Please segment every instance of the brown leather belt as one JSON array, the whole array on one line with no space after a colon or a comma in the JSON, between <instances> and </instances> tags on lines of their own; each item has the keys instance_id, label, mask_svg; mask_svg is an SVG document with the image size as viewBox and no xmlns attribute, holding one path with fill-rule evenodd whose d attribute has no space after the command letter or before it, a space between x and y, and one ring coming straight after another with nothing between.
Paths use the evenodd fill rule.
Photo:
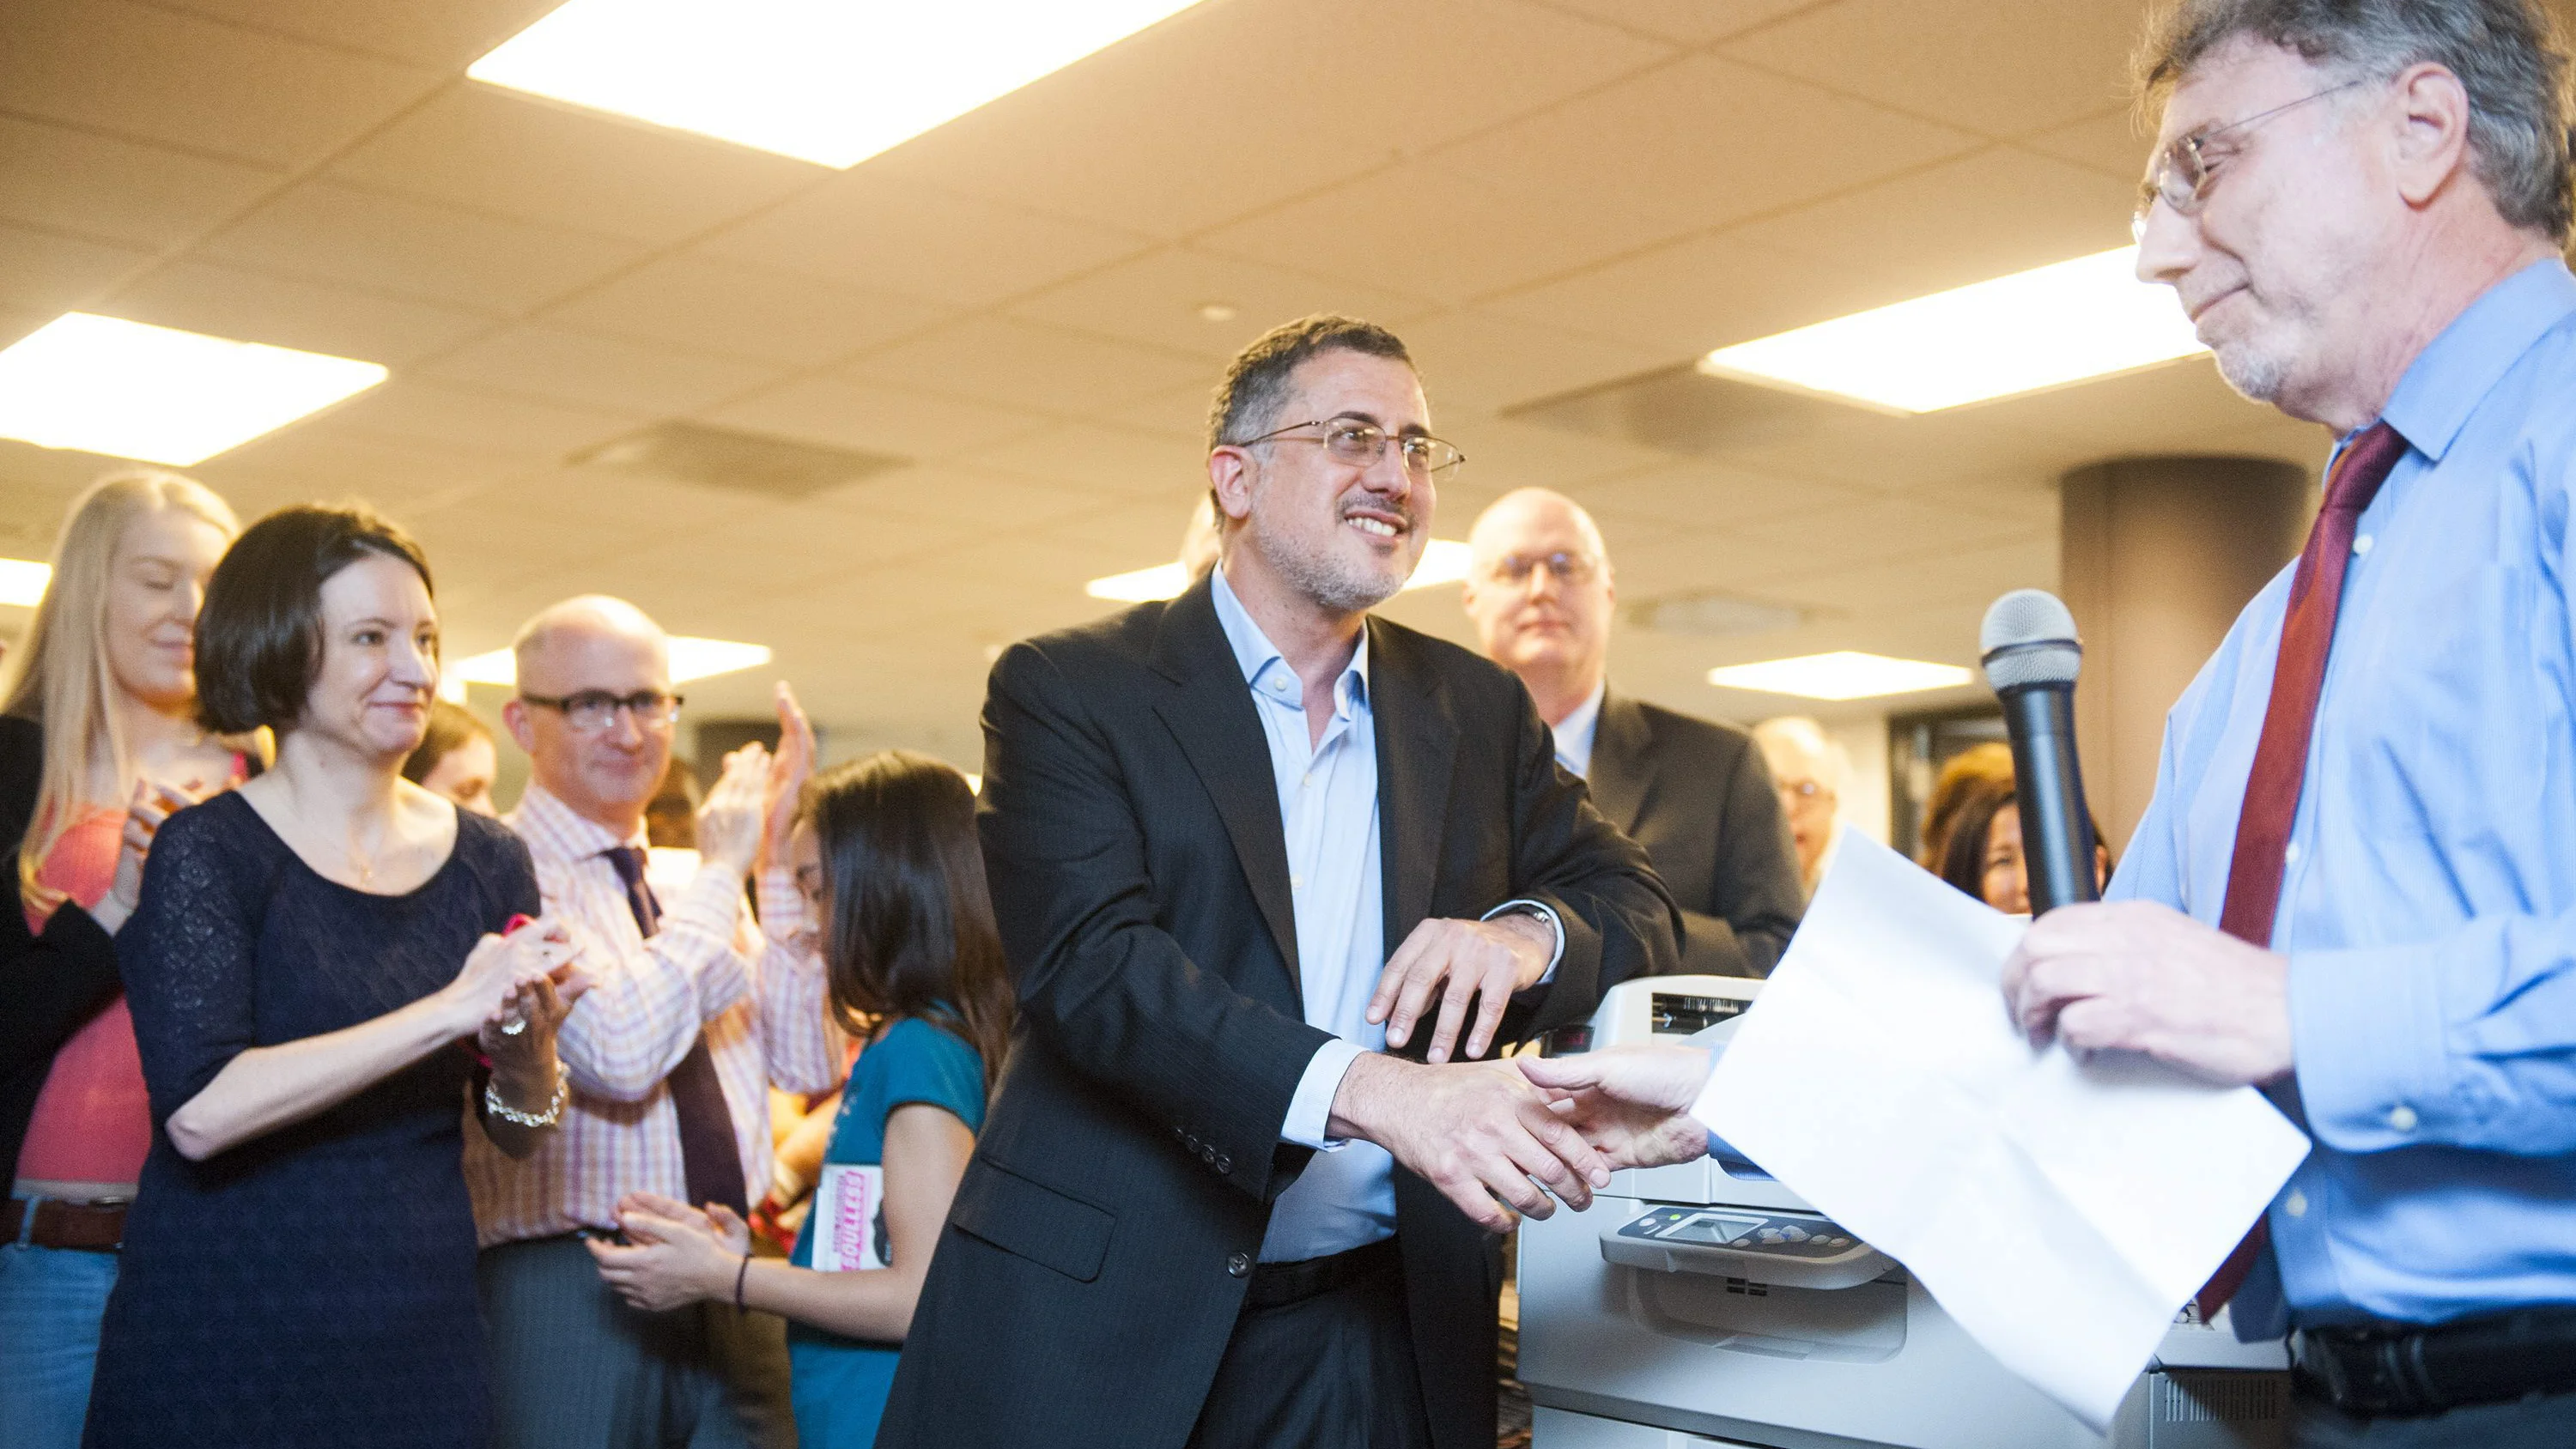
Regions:
<instances>
[{"instance_id":1,"label":"brown leather belt","mask_svg":"<svg viewBox=\"0 0 2576 1449\"><path fill-rule=\"evenodd\" d=\"M19 1243L47 1248L89 1251L117 1251L121 1246L128 1206L125 1202L73 1203L46 1198L12 1199L0 1219L0 1242Z\"/></svg>"}]
</instances>

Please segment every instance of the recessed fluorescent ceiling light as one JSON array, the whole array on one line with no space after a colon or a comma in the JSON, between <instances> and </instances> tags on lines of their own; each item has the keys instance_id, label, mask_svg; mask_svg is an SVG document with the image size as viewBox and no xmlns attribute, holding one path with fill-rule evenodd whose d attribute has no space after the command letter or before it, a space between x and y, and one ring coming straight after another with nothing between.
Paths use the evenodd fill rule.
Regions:
<instances>
[{"instance_id":1,"label":"recessed fluorescent ceiling light","mask_svg":"<svg viewBox=\"0 0 2576 1449\"><path fill-rule=\"evenodd\" d=\"M1185 8L1195 0L948 0L903 4L849 0L570 0L468 68L473 79L833 167L847 168L1096 52Z\"/></svg>"},{"instance_id":2,"label":"recessed fluorescent ceiling light","mask_svg":"<svg viewBox=\"0 0 2576 1449\"><path fill-rule=\"evenodd\" d=\"M1929 412L2148 367L2205 352L2170 288L2137 281L2133 246L2025 271L1712 351L1697 364L1706 373L1783 385L1905 414Z\"/></svg>"},{"instance_id":3,"label":"recessed fluorescent ceiling light","mask_svg":"<svg viewBox=\"0 0 2576 1449\"><path fill-rule=\"evenodd\" d=\"M50 565L42 562L14 559L0 558L0 604L32 608L40 602L51 576Z\"/></svg>"},{"instance_id":4,"label":"recessed fluorescent ceiling light","mask_svg":"<svg viewBox=\"0 0 2576 1449\"><path fill-rule=\"evenodd\" d=\"M1829 700L1843 700L1948 688L1970 683L1973 676L1967 668L1852 651L1827 653L1710 669L1707 682L1716 686Z\"/></svg>"},{"instance_id":5,"label":"recessed fluorescent ceiling light","mask_svg":"<svg viewBox=\"0 0 2576 1449\"><path fill-rule=\"evenodd\" d=\"M198 334L74 311L66 314L0 352L0 437L174 466L188 466L279 428L383 381L388 370L378 364Z\"/></svg>"},{"instance_id":6,"label":"recessed fluorescent ceiling light","mask_svg":"<svg viewBox=\"0 0 2576 1449\"><path fill-rule=\"evenodd\" d=\"M1086 584L1086 593L1093 597L1126 602L1139 602L1173 598L1185 590L1192 581L1180 562L1173 562L1095 579ZM1411 590L1459 582L1467 576L1470 553L1468 545L1459 541L1434 539L1427 544L1423 557L1402 588Z\"/></svg>"},{"instance_id":7,"label":"recessed fluorescent ceiling light","mask_svg":"<svg viewBox=\"0 0 2576 1449\"><path fill-rule=\"evenodd\" d=\"M671 680L675 684L756 667L769 662L774 655L768 646L677 635L668 639ZM447 679L508 687L515 687L515 657L512 649L504 648L462 659L443 672Z\"/></svg>"}]
</instances>

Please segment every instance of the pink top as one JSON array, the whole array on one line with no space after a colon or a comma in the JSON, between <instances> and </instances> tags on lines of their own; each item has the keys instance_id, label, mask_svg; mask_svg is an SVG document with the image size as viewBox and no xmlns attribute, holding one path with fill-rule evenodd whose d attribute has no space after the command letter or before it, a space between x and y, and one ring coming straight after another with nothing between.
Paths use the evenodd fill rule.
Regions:
<instances>
[{"instance_id":1,"label":"pink top","mask_svg":"<svg viewBox=\"0 0 2576 1449\"><path fill-rule=\"evenodd\" d=\"M151 1142L149 1102L127 1001L120 992L105 1009L78 1030L57 1052L32 1114L15 1173L19 1179L125 1184L136 1182ZM83 817L59 839L38 870L37 881L90 909L106 896L113 883L125 814L121 809L103 807ZM30 929L41 929L43 921L30 911Z\"/></svg>"}]
</instances>

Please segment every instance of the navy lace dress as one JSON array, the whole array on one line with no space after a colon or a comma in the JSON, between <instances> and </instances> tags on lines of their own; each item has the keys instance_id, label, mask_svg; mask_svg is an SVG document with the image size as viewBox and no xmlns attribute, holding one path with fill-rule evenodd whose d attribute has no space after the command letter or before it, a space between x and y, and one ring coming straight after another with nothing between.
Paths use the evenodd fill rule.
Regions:
<instances>
[{"instance_id":1,"label":"navy lace dress","mask_svg":"<svg viewBox=\"0 0 2576 1449\"><path fill-rule=\"evenodd\" d=\"M117 942L157 1130L127 1227L120 1279L107 1307L84 1445L99 1449L181 1446L482 1446L489 1438L484 1335L476 1299L474 1223L460 1166L470 1060L461 1049L443 1049L321 1114L194 1164L177 1153L161 1128L239 1052L351 1027L422 998L451 981L479 936L540 905L527 849L500 825L461 811L453 855L426 884L404 896L368 895L312 872L237 793L178 813L158 832L138 908Z\"/></svg>"}]
</instances>

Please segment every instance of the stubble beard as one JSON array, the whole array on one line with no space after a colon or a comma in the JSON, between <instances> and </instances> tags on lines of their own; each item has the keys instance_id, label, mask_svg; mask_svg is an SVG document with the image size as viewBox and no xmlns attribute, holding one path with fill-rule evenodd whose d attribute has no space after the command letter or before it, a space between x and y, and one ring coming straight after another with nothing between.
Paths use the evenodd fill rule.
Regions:
<instances>
[{"instance_id":1,"label":"stubble beard","mask_svg":"<svg viewBox=\"0 0 2576 1449\"><path fill-rule=\"evenodd\" d=\"M1250 540L1284 581L1319 607L1335 614L1354 614L1370 610L1402 590L1403 577L1389 578L1334 556L1326 549L1306 549L1298 539L1274 531L1257 508L1247 523Z\"/></svg>"}]
</instances>

